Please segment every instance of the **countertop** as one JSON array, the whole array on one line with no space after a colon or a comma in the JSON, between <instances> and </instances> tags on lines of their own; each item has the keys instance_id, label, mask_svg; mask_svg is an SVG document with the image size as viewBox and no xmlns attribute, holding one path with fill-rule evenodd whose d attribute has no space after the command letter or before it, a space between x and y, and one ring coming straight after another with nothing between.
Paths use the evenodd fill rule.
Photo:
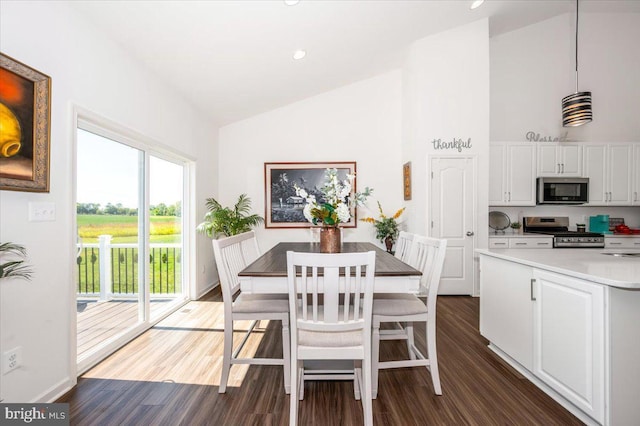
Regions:
<instances>
[{"instance_id":1,"label":"countertop","mask_svg":"<svg viewBox=\"0 0 640 426\"><path fill-rule=\"evenodd\" d=\"M620 257L608 255L602 253L640 253L638 249L604 249L600 248L588 249L584 248L576 249L556 249L476 249L477 253L507 260L545 270L571 276L604 285L628 289L640 289L640 257Z\"/></svg>"}]
</instances>

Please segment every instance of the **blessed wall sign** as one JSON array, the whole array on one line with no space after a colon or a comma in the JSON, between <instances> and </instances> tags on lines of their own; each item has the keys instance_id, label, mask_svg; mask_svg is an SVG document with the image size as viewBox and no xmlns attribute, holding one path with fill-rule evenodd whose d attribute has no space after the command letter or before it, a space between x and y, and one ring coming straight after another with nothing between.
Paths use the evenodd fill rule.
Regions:
<instances>
[{"instance_id":1,"label":"blessed wall sign","mask_svg":"<svg viewBox=\"0 0 640 426\"><path fill-rule=\"evenodd\" d=\"M543 136L539 133L534 131L528 131L525 135L525 139L530 142L567 142L572 141L568 137L568 132L563 133L559 136Z\"/></svg>"}]
</instances>

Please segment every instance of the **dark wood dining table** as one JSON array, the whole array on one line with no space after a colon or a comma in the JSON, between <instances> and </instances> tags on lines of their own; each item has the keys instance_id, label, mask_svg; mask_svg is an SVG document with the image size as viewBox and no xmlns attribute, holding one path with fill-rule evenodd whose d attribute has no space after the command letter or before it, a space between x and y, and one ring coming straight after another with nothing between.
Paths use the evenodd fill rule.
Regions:
<instances>
[{"instance_id":1,"label":"dark wood dining table","mask_svg":"<svg viewBox=\"0 0 640 426\"><path fill-rule=\"evenodd\" d=\"M260 293L264 294L281 293L288 293L287 274L287 264L286 255L287 251L308 252L320 253L320 244L304 242L281 242L272 248L250 264L238 274L242 293ZM376 264L374 293L418 293L420 284L421 272L398 259L389 253L368 242L344 242L341 247L341 252L346 253L376 251Z\"/></svg>"}]
</instances>

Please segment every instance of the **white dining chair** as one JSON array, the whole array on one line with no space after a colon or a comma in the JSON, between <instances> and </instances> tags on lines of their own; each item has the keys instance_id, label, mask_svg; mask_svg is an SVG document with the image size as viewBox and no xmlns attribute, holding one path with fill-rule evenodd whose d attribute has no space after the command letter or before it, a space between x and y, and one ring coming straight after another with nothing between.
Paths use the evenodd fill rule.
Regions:
<instances>
[{"instance_id":1,"label":"white dining chair","mask_svg":"<svg viewBox=\"0 0 640 426\"><path fill-rule=\"evenodd\" d=\"M393 368L424 366L430 371L435 394L442 395L438 366L436 342L436 304L440 279L444 262L447 244L446 240L419 236L415 236L412 243L410 264L424 273L421 279L421 295L427 296L424 302L420 297L410 294L386 294L376 295L373 304L373 334L372 341L373 359L372 374L373 398L377 398L379 370ZM410 359L404 360L379 362L380 340L406 339ZM414 322L426 322L426 333L427 357L415 346L413 327ZM401 324L403 332L399 333L397 329L389 330L380 330L381 323L391 323Z\"/></svg>"},{"instance_id":2,"label":"white dining chair","mask_svg":"<svg viewBox=\"0 0 640 426\"><path fill-rule=\"evenodd\" d=\"M222 291L224 307L224 338L223 363L219 388L219 393L225 393L231 366L233 364L283 365L284 374L285 393L290 393L290 353L289 322L289 304L287 295L262 295L242 294L239 290L239 284L238 273L260 256L259 250L254 230L242 234L212 241L216 263ZM261 320L269 320L280 321L282 325L283 358L239 358L238 356L256 325ZM233 353L234 321L244 321L248 320L252 321L241 342Z\"/></svg>"},{"instance_id":3,"label":"white dining chair","mask_svg":"<svg viewBox=\"0 0 640 426\"><path fill-rule=\"evenodd\" d=\"M375 264L375 252L326 254L291 252L287 253L287 268L291 324L291 368L290 425L297 425L299 394L303 392L303 360L354 360L354 391L362 402L365 425L373 425L371 367L371 322Z\"/></svg>"},{"instance_id":4,"label":"white dining chair","mask_svg":"<svg viewBox=\"0 0 640 426\"><path fill-rule=\"evenodd\" d=\"M400 231L395 247L395 257L406 263L408 263L410 256L412 241L415 235L415 234L404 231Z\"/></svg>"}]
</instances>

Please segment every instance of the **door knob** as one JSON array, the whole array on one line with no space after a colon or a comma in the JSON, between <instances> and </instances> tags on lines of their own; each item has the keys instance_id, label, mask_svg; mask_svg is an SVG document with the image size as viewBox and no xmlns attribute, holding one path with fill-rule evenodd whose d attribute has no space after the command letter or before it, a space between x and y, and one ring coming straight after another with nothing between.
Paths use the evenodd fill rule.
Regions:
<instances>
[{"instance_id":1,"label":"door knob","mask_svg":"<svg viewBox=\"0 0 640 426\"><path fill-rule=\"evenodd\" d=\"M474 232L473 231L469 231L465 234L468 236L473 236L474 234Z\"/></svg>"}]
</instances>

